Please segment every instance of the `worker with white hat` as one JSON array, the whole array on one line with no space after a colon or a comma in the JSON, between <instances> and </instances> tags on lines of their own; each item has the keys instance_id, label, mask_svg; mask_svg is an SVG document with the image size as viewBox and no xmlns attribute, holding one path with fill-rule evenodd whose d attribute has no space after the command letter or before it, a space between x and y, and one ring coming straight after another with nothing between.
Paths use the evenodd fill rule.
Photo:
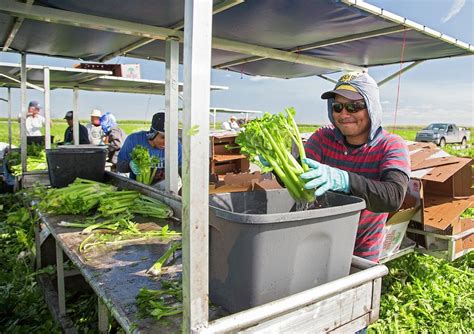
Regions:
<instances>
[{"instance_id":1,"label":"worker with white hat","mask_svg":"<svg viewBox=\"0 0 474 334\"><path fill-rule=\"evenodd\" d=\"M237 119L236 117L232 115L229 119L229 121L224 121L222 124L222 128L223 130L232 131L236 131L240 130L240 127L238 123L237 124Z\"/></svg>"},{"instance_id":2,"label":"worker with white hat","mask_svg":"<svg viewBox=\"0 0 474 334\"><path fill-rule=\"evenodd\" d=\"M103 139L105 135L100 123L100 119L102 115L102 112L98 109L94 109L91 111L90 118L91 121L86 127L88 131L90 144L95 145L103 145Z\"/></svg>"}]
</instances>

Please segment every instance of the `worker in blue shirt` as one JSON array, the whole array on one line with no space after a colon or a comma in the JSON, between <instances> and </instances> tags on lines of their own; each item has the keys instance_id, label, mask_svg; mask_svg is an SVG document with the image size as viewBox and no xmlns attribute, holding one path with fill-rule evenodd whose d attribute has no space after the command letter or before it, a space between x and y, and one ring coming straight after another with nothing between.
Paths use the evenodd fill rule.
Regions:
<instances>
[{"instance_id":1,"label":"worker in blue shirt","mask_svg":"<svg viewBox=\"0 0 474 334\"><path fill-rule=\"evenodd\" d=\"M136 174L139 173L137 166L131 158L131 153L138 144L148 149L150 156L156 156L159 160L158 167L153 184L159 189L164 190L164 182L165 154L165 132L164 128L165 116L165 112L158 112L153 116L150 131L141 131L133 133L127 137L118 155L117 171L121 173L126 173L130 172L130 178L136 179ZM180 175L182 160L182 145L178 140L178 170Z\"/></svg>"}]
</instances>

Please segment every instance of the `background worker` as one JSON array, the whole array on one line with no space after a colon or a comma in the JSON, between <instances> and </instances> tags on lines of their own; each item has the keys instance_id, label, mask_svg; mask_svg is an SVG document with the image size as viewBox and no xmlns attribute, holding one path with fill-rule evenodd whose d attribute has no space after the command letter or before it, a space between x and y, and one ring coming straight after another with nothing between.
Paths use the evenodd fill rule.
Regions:
<instances>
[{"instance_id":1,"label":"background worker","mask_svg":"<svg viewBox=\"0 0 474 334\"><path fill-rule=\"evenodd\" d=\"M64 142L61 144L74 144L73 127L73 111L68 111L65 116L64 119L66 119L68 126L65 131L64 138ZM86 127L80 124L79 125L79 144L90 144L89 139L88 132Z\"/></svg>"},{"instance_id":2,"label":"background worker","mask_svg":"<svg viewBox=\"0 0 474 334\"><path fill-rule=\"evenodd\" d=\"M39 114L41 108L40 104L36 101L32 101L29 103L28 110L26 120L26 136L42 136L41 130L45 125L45 118Z\"/></svg>"},{"instance_id":3,"label":"background worker","mask_svg":"<svg viewBox=\"0 0 474 334\"><path fill-rule=\"evenodd\" d=\"M100 123L100 119L102 115L101 111L97 109L93 109L90 115L90 123L86 126L88 133L89 140L90 144L95 145L104 145L103 138L106 135L103 131Z\"/></svg>"},{"instance_id":4,"label":"background worker","mask_svg":"<svg viewBox=\"0 0 474 334\"><path fill-rule=\"evenodd\" d=\"M403 139L384 130L381 125L381 115L382 111L377 83L366 73L349 73L341 77L333 90L323 93L321 98L327 100L329 119L333 125L320 128L310 137L305 146L306 160L311 170L299 176L306 182L305 188L314 190L317 197L329 190L341 192L363 198L366 203L366 209L361 212L354 250L354 255L378 262L383 240L383 229L389 212L398 210L404 199L409 181L410 169L408 149Z\"/></svg>"},{"instance_id":5,"label":"background worker","mask_svg":"<svg viewBox=\"0 0 474 334\"><path fill-rule=\"evenodd\" d=\"M115 116L107 111L100 119L101 127L105 135L104 138L104 144L106 144L108 149L108 156L107 161L111 162L114 166L117 164L119 152L126 138L126 134L122 128L118 127Z\"/></svg>"},{"instance_id":6,"label":"background worker","mask_svg":"<svg viewBox=\"0 0 474 334\"><path fill-rule=\"evenodd\" d=\"M237 131L241 128L240 127L235 116L231 116L229 119L229 121L224 121L222 124L222 129L229 131Z\"/></svg>"},{"instance_id":7,"label":"background worker","mask_svg":"<svg viewBox=\"0 0 474 334\"><path fill-rule=\"evenodd\" d=\"M117 170L121 173L125 173L130 172L130 178L136 179L136 175L139 171L136 165L131 158L131 153L138 144L148 149L149 154L158 158L160 162L159 162L157 171L155 175L154 186L159 189L164 189L165 150L165 112L158 112L153 116L150 131L141 131L133 133L127 137L118 155ZM178 169L180 174L182 159L182 145L178 140Z\"/></svg>"}]
</instances>

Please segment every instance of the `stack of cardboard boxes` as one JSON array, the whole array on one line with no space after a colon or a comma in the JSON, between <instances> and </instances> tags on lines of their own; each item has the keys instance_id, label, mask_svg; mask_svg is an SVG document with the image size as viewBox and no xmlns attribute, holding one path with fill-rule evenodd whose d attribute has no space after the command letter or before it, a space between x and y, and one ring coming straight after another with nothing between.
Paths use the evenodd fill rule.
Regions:
<instances>
[{"instance_id":1,"label":"stack of cardboard boxes","mask_svg":"<svg viewBox=\"0 0 474 334\"><path fill-rule=\"evenodd\" d=\"M412 219L411 228L430 233L411 235L418 243L429 251L447 251L451 252L447 259L455 258L474 248L474 219L460 217L466 209L474 207L474 194L472 170L473 159L469 158L452 157L443 151L431 145L418 143L409 146L412 168L412 178L421 180L423 192L420 215L415 215ZM435 235L452 236L451 238L437 237ZM454 241L454 247L450 246L450 240ZM462 234L463 238L455 238Z\"/></svg>"},{"instance_id":2,"label":"stack of cardboard boxes","mask_svg":"<svg viewBox=\"0 0 474 334\"><path fill-rule=\"evenodd\" d=\"M249 160L245 155L241 154L239 146L234 142L238 134L237 132L219 132L211 134L210 139L210 174L215 175L222 181L225 175L229 173L236 174L241 173L245 173L249 171Z\"/></svg>"},{"instance_id":3,"label":"stack of cardboard boxes","mask_svg":"<svg viewBox=\"0 0 474 334\"><path fill-rule=\"evenodd\" d=\"M398 251L406 230L411 231L407 235L428 253L440 256L450 260L458 257L474 248L474 220L470 218L461 218L462 214L469 208L474 208L474 194L472 168L473 159L453 157L431 143L410 143L409 146L411 165L411 178L406 197L401 209L390 216L385 228L385 238L381 258L389 257Z\"/></svg>"}]
</instances>

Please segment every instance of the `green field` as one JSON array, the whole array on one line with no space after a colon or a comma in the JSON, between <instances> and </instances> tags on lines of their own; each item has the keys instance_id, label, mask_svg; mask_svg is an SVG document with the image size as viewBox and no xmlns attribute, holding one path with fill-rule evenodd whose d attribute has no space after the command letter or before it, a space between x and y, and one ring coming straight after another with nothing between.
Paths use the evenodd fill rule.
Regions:
<instances>
[{"instance_id":1,"label":"green field","mask_svg":"<svg viewBox=\"0 0 474 334\"><path fill-rule=\"evenodd\" d=\"M400 126L394 130L389 127L385 130L396 134L407 140L414 141L416 133L423 127L409 126ZM120 127L128 134L141 130L145 130L149 128L149 122L128 120L120 123ZM53 120L52 133L55 142L59 142L63 140L65 130L67 126L65 120L57 119ZM461 150L454 150L447 145L446 149L447 152L453 155L470 157L474 157L474 134L471 137L471 145L469 148ZM8 142L8 128L6 119L0 119L0 142ZM12 124L12 144L18 146L20 142L19 127L19 123L15 120ZM321 126L306 124L300 124L299 127L301 133L311 133ZM80 123L87 124L86 119Z\"/></svg>"},{"instance_id":2,"label":"green field","mask_svg":"<svg viewBox=\"0 0 474 334\"><path fill-rule=\"evenodd\" d=\"M63 141L64 137L64 133L67 127L66 120L53 120L53 125L51 129L51 133L54 137L54 142L59 142ZM137 131L149 129L149 123L137 121L133 122L124 122L124 124L120 124L120 127L128 134L130 134ZM18 146L20 142L19 124L16 121L12 123L12 144ZM6 121L0 121L0 142L8 142L8 127ZM86 125L85 121L80 123Z\"/></svg>"}]
</instances>

